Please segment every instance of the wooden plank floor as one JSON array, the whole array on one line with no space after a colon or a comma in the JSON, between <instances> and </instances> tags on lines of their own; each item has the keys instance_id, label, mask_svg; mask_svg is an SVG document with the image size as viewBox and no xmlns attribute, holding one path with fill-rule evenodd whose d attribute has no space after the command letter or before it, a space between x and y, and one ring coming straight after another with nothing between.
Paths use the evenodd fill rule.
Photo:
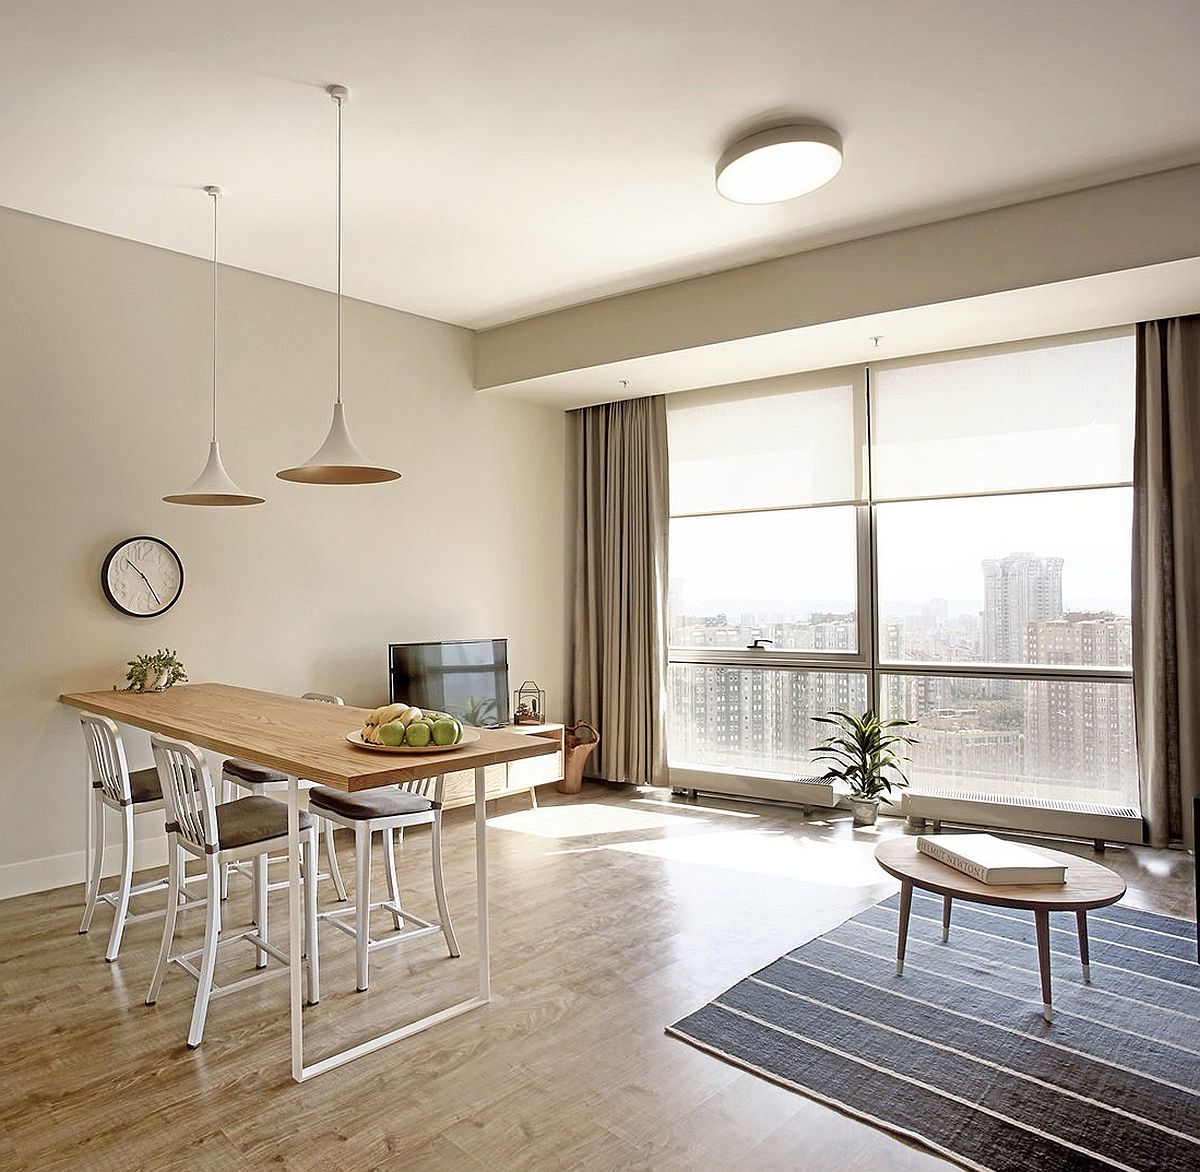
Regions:
<instances>
[{"instance_id":1,"label":"wooden plank floor","mask_svg":"<svg viewBox=\"0 0 1200 1172\"><path fill-rule=\"evenodd\" d=\"M587 788L578 801L542 791L542 808L530 811L520 796L503 802L490 821L495 1004L299 1087L289 1079L285 979L212 1003L203 1047L193 1053L184 1046L194 986L178 969L169 974L157 1008L143 1006L161 928L156 920L129 926L118 963L103 962L110 913L102 904L89 937L78 937L79 886L0 903L0 1168L6 1169L410 1169L891 1169L948 1168L941 1160L663 1036L663 1028L753 970L896 890L871 859L878 837L902 831L898 819L856 833L845 815L806 818L798 812L718 801L687 803L660 792ZM313 1056L470 992L474 973L472 823L461 810L447 816L447 884L464 957L450 961L434 937L372 955L370 992L354 993L352 941L326 926L322 933L323 1001L304 1018ZM1112 849L1102 860L1126 875L1132 905L1190 917L1192 861L1186 854ZM417 914L432 910L427 834L414 833L401 853L401 889ZM242 923L249 915L248 885L235 879L226 922ZM249 969L250 949L239 944L223 960L218 979ZM285 939L286 894L272 896L275 940ZM199 941L203 915L192 912L184 936ZM352 843L342 839L343 873L353 879ZM332 907L330 887L322 883L322 906Z\"/></svg>"}]
</instances>

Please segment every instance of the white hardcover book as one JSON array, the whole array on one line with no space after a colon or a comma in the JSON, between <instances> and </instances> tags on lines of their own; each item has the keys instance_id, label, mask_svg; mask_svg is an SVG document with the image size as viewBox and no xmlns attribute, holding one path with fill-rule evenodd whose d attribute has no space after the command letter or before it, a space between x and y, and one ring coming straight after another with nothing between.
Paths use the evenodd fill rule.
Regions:
<instances>
[{"instance_id":1,"label":"white hardcover book","mask_svg":"<svg viewBox=\"0 0 1200 1172\"><path fill-rule=\"evenodd\" d=\"M916 837L919 851L966 874L982 883L994 885L1065 884L1067 867L1048 858L1036 850L983 833L966 833Z\"/></svg>"}]
</instances>

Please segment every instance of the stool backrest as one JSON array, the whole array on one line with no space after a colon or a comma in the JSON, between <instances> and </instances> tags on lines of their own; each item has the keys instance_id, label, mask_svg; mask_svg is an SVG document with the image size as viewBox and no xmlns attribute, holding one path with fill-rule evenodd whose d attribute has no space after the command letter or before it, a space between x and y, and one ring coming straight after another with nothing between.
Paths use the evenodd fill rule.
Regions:
<instances>
[{"instance_id":1,"label":"stool backrest","mask_svg":"<svg viewBox=\"0 0 1200 1172\"><path fill-rule=\"evenodd\" d=\"M113 801L125 806L132 802L128 768L123 743L116 723L110 719L101 715L83 712L80 717L92 778L93 787L102 789L105 795Z\"/></svg>"},{"instance_id":2,"label":"stool backrest","mask_svg":"<svg viewBox=\"0 0 1200 1172\"><path fill-rule=\"evenodd\" d=\"M151 744L164 798L168 830L174 829L179 836L193 846L213 854L218 848L214 787L205 758L201 750L186 742L151 734Z\"/></svg>"},{"instance_id":3,"label":"stool backrest","mask_svg":"<svg viewBox=\"0 0 1200 1172\"><path fill-rule=\"evenodd\" d=\"M396 788L413 794L431 799L438 808L442 803L444 775L435 776L397 784Z\"/></svg>"},{"instance_id":4,"label":"stool backrest","mask_svg":"<svg viewBox=\"0 0 1200 1172\"><path fill-rule=\"evenodd\" d=\"M344 700L337 695L317 692L306 692L301 697L301 699L326 703L340 706L344 706Z\"/></svg>"}]
</instances>

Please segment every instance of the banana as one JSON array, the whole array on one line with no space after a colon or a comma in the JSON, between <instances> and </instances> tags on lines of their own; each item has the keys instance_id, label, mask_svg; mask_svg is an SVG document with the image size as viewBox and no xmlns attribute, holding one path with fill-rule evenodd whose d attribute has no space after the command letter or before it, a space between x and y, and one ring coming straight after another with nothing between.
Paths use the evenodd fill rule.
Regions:
<instances>
[{"instance_id":1,"label":"banana","mask_svg":"<svg viewBox=\"0 0 1200 1172\"><path fill-rule=\"evenodd\" d=\"M408 705L399 703L382 706L373 710L366 720L363 727L374 727L388 723L398 717L403 711L407 710Z\"/></svg>"}]
</instances>

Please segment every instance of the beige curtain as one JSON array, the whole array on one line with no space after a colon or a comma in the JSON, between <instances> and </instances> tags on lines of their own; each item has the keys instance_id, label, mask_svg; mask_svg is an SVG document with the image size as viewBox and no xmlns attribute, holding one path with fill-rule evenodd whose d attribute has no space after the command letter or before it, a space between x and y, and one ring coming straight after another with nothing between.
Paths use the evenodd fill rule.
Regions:
<instances>
[{"instance_id":1,"label":"beige curtain","mask_svg":"<svg viewBox=\"0 0 1200 1172\"><path fill-rule=\"evenodd\" d=\"M1200 790L1200 454L1200 315L1139 324L1138 329L1136 422L1134 468L1135 499L1133 583L1134 687L1142 802L1152 845L1194 844L1193 799Z\"/></svg>"},{"instance_id":2,"label":"beige curtain","mask_svg":"<svg viewBox=\"0 0 1200 1172\"><path fill-rule=\"evenodd\" d=\"M587 720L598 728L601 744L591 763L593 775L621 783L666 785L666 627L668 495L666 418L665 400L660 396L594 406L573 412L575 503L574 624L571 711L574 720Z\"/></svg>"}]
</instances>

